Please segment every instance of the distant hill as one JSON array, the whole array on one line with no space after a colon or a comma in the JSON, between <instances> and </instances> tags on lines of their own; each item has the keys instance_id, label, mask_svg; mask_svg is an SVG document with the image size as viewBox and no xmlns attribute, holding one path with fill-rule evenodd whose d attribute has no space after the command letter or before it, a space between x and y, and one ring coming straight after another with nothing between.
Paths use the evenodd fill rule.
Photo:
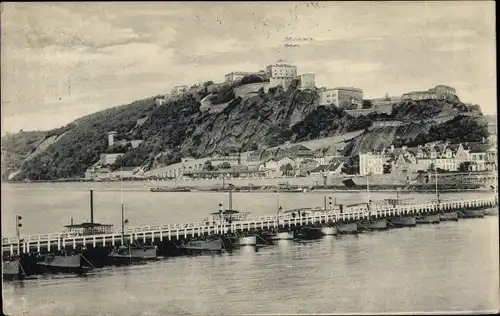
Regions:
<instances>
[{"instance_id":1,"label":"distant hill","mask_svg":"<svg viewBox=\"0 0 500 316\"><path fill-rule=\"evenodd\" d=\"M318 92L311 90L299 90L293 85L286 91L279 87L235 97L234 89L244 83L260 81L246 78L244 82L238 82L209 91L208 84L198 87L179 97L168 99L164 105L157 106L153 97L103 111L83 117L66 126L47 132L38 132L10 135L2 139L2 165L7 165L6 173L2 167L2 178L6 180L7 174L17 171L15 179L40 179L45 180L83 176L86 169L97 161L101 153L123 151L127 153L112 166L144 166L146 170L178 162L183 157L191 156L197 158L206 157L216 153L235 153L241 151L256 150L263 145L274 146L289 142L295 143L335 136L354 131L365 131L346 146L346 154L354 154L360 150L371 149L399 142L419 142L446 137L435 132L444 129L451 129L445 136L456 141L481 138L488 134L482 115L477 109L469 108L459 101L442 101L436 100L396 103L391 114L372 114L355 118L339 108L318 106ZM107 134L111 131L116 131L119 138L143 140L138 148L108 148ZM375 120L397 120L405 123L402 127L369 129ZM200 105L202 99L210 99L213 107Z\"/></svg>"}]
</instances>

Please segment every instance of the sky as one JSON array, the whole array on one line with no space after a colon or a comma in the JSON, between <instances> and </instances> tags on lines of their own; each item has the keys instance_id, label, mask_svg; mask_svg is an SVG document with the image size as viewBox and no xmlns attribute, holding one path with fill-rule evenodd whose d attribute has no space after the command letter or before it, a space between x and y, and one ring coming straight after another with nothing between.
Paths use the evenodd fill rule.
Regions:
<instances>
[{"instance_id":1,"label":"sky","mask_svg":"<svg viewBox=\"0 0 500 316\"><path fill-rule=\"evenodd\" d=\"M61 126L87 114L152 96L168 93L174 85L190 85L206 81L223 82L225 73L233 71L258 71L281 59L297 66L299 73L315 73L317 87L351 86L364 89L365 98L383 97L386 93L399 96L407 91L426 90L438 84L445 84L454 87L462 101L479 104L485 114L496 114L495 13L494 2L482 1L458 2L420 2L198 2L48 3L2 3L1 30L1 87L2 133L32 130L45 130Z\"/></svg>"}]
</instances>

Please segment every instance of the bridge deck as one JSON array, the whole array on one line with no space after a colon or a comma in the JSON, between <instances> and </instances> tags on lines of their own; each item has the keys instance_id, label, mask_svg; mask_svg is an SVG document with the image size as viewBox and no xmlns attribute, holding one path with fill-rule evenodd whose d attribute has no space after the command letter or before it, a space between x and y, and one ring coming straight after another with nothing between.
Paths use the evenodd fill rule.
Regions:
<instances>
[{"instance_id":1,"label":"bridge deck","mask_svg":"<svg viewBox=\"0 0 500 316\"><path fill-rule=\"evenodd\" d=\"M371 216L385 217L409 214L423 214L438 210L445 211L449 209L494 205L498 202L496 197L482 197L469 199L451 199L438 201L418 201L403 205L372 205L369 210L366 205L346 206L342 214L337 210L323 209L325 208L306 209L306 216L293 217L289 214L277 216L262 216L244 221L235 221L231 223L198 222L179 224L151 225L127 229L124 233L126 240L142 239L144 242L159 239L160 241L199 236L206 234L215 234L247 231L255 229L271 229L279 226L284 227L343 222L353 220L367 219ZM75 248L79 245L91 244L95 247L109 245L113 246L121 240L121 230L107 234L89 235L85 236L63 232L26 236L20 240L16 237L2 238L2 251L12 254L22 250L23 254L33 250L39 252L42 247L50 251L51 247L59 250L68 246Z\"/></svg>"}]
</instances>

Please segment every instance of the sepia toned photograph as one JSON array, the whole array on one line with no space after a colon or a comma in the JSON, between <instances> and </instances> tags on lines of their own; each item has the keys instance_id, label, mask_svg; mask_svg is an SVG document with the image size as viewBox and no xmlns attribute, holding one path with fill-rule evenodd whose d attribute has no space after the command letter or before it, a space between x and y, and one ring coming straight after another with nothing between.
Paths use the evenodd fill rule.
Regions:
<instances>
[{"instance_id":1,"label":"sepia toned photograph","mask_svg":"<svg viewBox=\"0 0 500 316\"><path fill-rule=\"evenodd\" d=\"M222 315L487 314L500 313L500 254L499 247L495 1L422 1L138 2L1 2L1 182L2 304L3 315L70 316Z\"/></svg>"}]
</instances>

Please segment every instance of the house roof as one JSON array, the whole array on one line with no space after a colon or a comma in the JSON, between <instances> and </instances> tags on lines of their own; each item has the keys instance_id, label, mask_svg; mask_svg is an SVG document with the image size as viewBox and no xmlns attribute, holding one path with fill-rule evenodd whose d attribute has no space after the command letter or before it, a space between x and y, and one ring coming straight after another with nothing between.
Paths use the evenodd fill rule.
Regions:
<instances>
[{"instance_id":1,"label":"house roof","mask_svg":"<svg viewBox=\"0 0 500 316\"><path fill-rule=\"evenodd\" d=\"M317 161L313 159L307 158L303 160L302 163L317 163Z\"/></svg>"},{"instance_id":2,"label":"house roof","mask_svg":"<svg viewBox=\"0 0 500 316\"><path fill-rule=\"evenodd\" d=\"M133 171L137 168L139 167L137 166L133 167L122 167L119 169L115 171Z\"/></svg>"},{"instance_id":3,"label":"house roof","mask_svg":"<svg viewBox=\"0 0 500 316\"><path fill-rule=\"evenodd\" d=\"M344 162L345 159L335 159L335 158L327 165L321 165L311 171L312 172L333 171L336 171Z\"/></svg>"},{"instance_id":4,"label":"house roof","mask_svg":"<svg viewBox=\"0 0 500 316\"><path fill-rule=\"evenodd\" d=\"M468 149L472 153L482 153L488 151L488 150L491 146L490 144L480 143L469 143L464 146L464 147Z\"/></svg>"}]
</instances>

